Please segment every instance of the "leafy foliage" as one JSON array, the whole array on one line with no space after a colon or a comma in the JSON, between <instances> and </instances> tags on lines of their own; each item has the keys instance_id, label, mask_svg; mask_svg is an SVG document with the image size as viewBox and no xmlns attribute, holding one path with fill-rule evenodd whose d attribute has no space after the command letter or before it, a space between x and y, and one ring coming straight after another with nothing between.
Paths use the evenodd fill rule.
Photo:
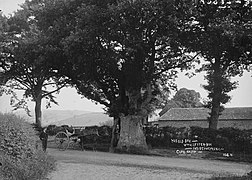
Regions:
<instances>
[{"instance_id":1,"label":"leafy foliage","mask_svg":"<svg viewBox=\"0 0 252 180\"><path fill-rule=\"evenodd\" d=\"M228 103L231 99L231 98L227 93L237 88L238 82L231 82L229 75L222 75L224 74L215 75L217 74L213 72L215 71L208 71L208 73L206 77L208 82L208 84L207 85L203 85L203 88L209 92L208 97L210 100L206 102L205 106L208 108L210 108L214 107L214 101L212 100L216 99L217 93L217 89L218 87L220 93L218 93L219 97L218 98L219 103L222 105ZM220 111L219 115L224 109L224 106L220 106Z\"/></svg>"},{"instance_id":2,"label":"leafy foliage","mask_svg":"<svg viewBox=\"0 0 252 180\"><path fill-rule=\"evenodd\" d=\"M169 100L165 101L167 102L163 109L162 110L159 114L161 116L169 110L169 109L174 108L192 108L203 107L203 105L201 102L201 97L199 93L193 90L189 90L185 88L180 88L182 89L179 89L171 100ZM167 96L166 98L168 98Z\"/></svg>"},{"instance_id":3,"label":"leafy foliage","mask_svg":"<svg viewBox=\"0 0 252 180\"><path fill-rule=\"evenodd\" d=\"M4 33L5 39L1 44L3 49L0 60L2 72L1 76L5 78L5 82L4 86L7 91L12 93L12 99L11 104L14 108L14 110L21 108L28 110L27 105L27 100L31 100L35 102L36 106L36 119L37 123L41 124L39 117L41 120L41 102L43 98L47 100L47 107L50 107L50 103L57 103L54 98L53 93L57 92L66 85L66 78L60 75L51 63L59 59L59 49L52 47L49 40L42 31L38 29L27 9L22 9L24 10L17 11L14 16L9 17L7 20L8 27ZM14 90L24 91L23 98L19 99Z\"/></svg>"},{"instance_id":4,"label":"leafy foliage","mask_svg":"<svg viewBox=\"0 0 252 180\"><path fill-rule=\"evenodd\" d=\"M14 158L18 159L31 156L33 154L33 150L35 146L35 135L33 130L32 127L18 119L16 122L15 119L17 119L14 115L8 114L10 115L3 115L1 114L1 150L5 152L8 155Z\"/></svg>"},{"instance_id":5,"label":"leafy foliage","mask_svg":"<svg viewBox=\"0 0 252 180\"><path fill-rule=\"evenodd\" d=\"M179 31L177 28L176 10L171 2L167 1L152 1L148 0L142 1L107 1L100 3L97 1L68 1L57 0L53 1L32 1L27 3L35 16L38 26L46 32L49 38L55 42L57 47L63 47L70 61L63 66L58 63L59 71L71 78L73 83L82 95L106 106L108 113L112 116L117 116L120 114L147 114L153 110L153 104L157 104L158 98L155 97L160 93L160 86L167 86L171 88L175 84L169 83L175 77L176 73L175 68L184 68L193 59L186 52L186 48L182 48L180 43L177 38Z\"/></svg>"},{"instance_id":6,"label":"leafy foliage","mask_svg":"<svg viewBox=\"0 0 252 180\"><path fill-rule=\"evenodd\" d=\"M210 121L210 128L216 129L218 117L221 112L221 103L226 103L229 99L227 92L235 88L235 84L230 82L229 78L240 73L251 65L251 1L185 1L149 0L119 1L109 0L101 2L94 0L77 0L73 1L59 0L30 0L23 5L23 10L18 12L15 17L10 19L10 32L16 34L6 43L1 43L7 47L6 53L2 53L1 60L4 70L12 75L18 75L12 86L18 89L22 88L26 89L25 97L30 97L37 102L36 110L38 121L41 116L40 109L42 97L48 98L50 102L55 102L51 93L44 86L56 83L56 91L65 84L65 76L69 78L80 94L94 101L105 105L107 113L116 118L131 115L145 117L158 106L160 101L159 97L163 89L169 89L174 88L173 80L176 76L177 69L187 69L192 66L192 62L199 55L204 58L205 62L201 70L207 71L209 84L205 86L209 92L209 97L212 102L208 104L212 109ZM31 78L34 83L30 86ZM22 84L23 80L29 80Z\"/></svg>"},{"instance_id":7,"label":"leafy foliage","mask_svg":"<svg viewBox=\"0 0 252 180\"><path fill-rule=\"evenodd\" d=\"M35 148L37 138L33 129L31 125L26 122L22 119L12 114L0 114L0 121L1 125L0 130L0 161L2 165L0 168L0 176L2 176L6 179L20 179L26 180L39 179L43 179L54 167L54 161L50 158L44 153L40 150Z\"/></svg>"},{"instance_id":8,"label":"leafy foliage","mask_svg":"<svg viewBox=\"0 0 252 180\"><path fill-rule=\"evenodd\" d=\"M173 100L179 103L181 107L198 107L202 106L202 103L200 102L201 98L200 100L201 97L199 93L193 90L189 90L185 88L181 88L175 95L173 98Z\"/></svg>"},{"instance_id":9,"label":"leafy foliage","mask_svg":"<svg viewBox=\"0 0 252 180\"><path fill-rule=\"evenodd\" d=\"M236 83L230 82L230 78L239 74L241 75L244 70L248 70L251 65L252 45L252 39L251 28L252 16L251 1L215 1L209 0L211 1L196 1L197 3L192 3L189 7L185 5L187 3L180 1L180 6L181 10L189 10L183 21L187 26L184 26L186 30L182 35L185 45L193 51L199 53L203 57L205 62L203 65L201 70L207 71L206 79L208 80L208 85L203 86L209 93L208 97L209 97L208 107L212 109L209 128L217 129L218 118L223 109L222 105L227 103L230 98L227 93L236 88Z\"/></svg>"}]
</instances>

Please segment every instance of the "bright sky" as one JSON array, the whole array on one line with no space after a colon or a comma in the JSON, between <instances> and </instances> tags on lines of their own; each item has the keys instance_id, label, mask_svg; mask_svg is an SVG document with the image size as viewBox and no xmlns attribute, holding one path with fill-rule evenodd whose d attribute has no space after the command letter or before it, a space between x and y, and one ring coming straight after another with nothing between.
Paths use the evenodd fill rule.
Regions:
<instances>
[{"instance_id":1,"label":"bright sky","mask_svg":"<svg viewBox=\"0 0 252 180\"><path fill-rule=\"evenodd\" d=\"M89 100L85 98L81 98L81 96L77 94L76 90L72 88L65 88L59 93L61 94L56 95L59 106L52 106L51 110L52 109L71 110L76 110L99 111L103 111L101 105L97 105ZM251 72L249 73L245 73L243 77L238 77L234 78L235 81L239 81L239 87L228 94L233 97L232 98L231 102L226 105L228 107L242 107L248 106L252 107L252 81ZM178 86L178 89L183 88L194 90L200 93L202 98L207 98L207 92L200 86L205 83L203 75L198 75L190 79L183 74L185 73L180 73L178 78L176 82ZM7 15L13 12L19 7L18 4L22 4L25 0L0 0L0 8L5 15ZM5 112L11 111L11 108L9 104L10 100L8 96L4 95L0 98L0 111ZM35 104L31 103L31 110L34 105Z\"/></svg>"},{"instance_id":2,"label":"bright sky","mask_svg":"<svg viewBox=\"0 0 252 180\"><path fill-rule=\"evenodd\" d=\"M18 6L26 1L24 0L0 0L0 10L2 10L2 12L6 15L8 15L20 7Z\"/></svg>"}]
</instances>

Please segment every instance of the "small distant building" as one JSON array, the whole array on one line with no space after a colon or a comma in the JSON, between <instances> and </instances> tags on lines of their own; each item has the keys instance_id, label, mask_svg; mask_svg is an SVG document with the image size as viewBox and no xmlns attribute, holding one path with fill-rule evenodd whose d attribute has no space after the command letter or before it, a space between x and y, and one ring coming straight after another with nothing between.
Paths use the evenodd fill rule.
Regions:
<instances>
[{"instance_id":1,"label":"small distant building","mask_svg":"<svg viewBox=\"0 0 252 180\"><path fill-rule=\"evenodd\" d=\"M209 123L207 119L209 116L210 110L206 108L171 108L158 119L158 120L150 123L153 125L157 125L160 127L170 126L177 127L186 127L197 126L205 128L208 128L209 124ZM225 109L222 113L219 118L218 124L218 128L227 127L232 127L242 129L252 129L252 107L239 107L235 108L225 108Z\"/></svg>"}]
</instances>

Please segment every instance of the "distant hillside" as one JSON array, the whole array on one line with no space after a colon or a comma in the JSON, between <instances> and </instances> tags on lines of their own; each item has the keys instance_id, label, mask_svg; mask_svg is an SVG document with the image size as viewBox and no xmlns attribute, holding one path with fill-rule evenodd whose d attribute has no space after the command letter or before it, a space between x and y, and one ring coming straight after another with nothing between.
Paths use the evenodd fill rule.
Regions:
<instances>
[{"instance_id":1,"label":"distant hillside","mask_svg":"<svg viewBox=\"0 0 252 180\"><path fill-rule=\"evenodd\" d=\"M100 125L100 123L105 122L109 120L112 120L112 118L102 112L93 112L91 113L87 113L79 115L74 116L54 123L56 125L62 125L83 126L87 126Z\"/></svg>"},{"instance_id":2,"label":"distant hillside","mask_svg":"<svg viewBox=\"0 0 252 180\"><path fill-rule=\"evenodd\" d=\"M42 125L45 126L50 124L54 124L56 122L70 118L74 118L75 116L82 115L88 113L93 113L89 111L73 110L43 110L42 113ZM14 113L26 119L27 119L28 122L34 123L35 121L35 113L33 112L31 112L31 117L27 115L25 111L19 110L17 111L14 112Z\"/></svg>"}]
</instances>

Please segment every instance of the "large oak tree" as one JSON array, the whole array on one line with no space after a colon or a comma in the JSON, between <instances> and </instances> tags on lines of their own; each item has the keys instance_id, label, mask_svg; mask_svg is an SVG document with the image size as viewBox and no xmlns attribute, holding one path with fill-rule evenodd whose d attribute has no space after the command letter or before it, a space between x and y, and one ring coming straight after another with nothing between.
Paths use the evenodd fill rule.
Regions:
<instances>
[{"instance_id":1,"label":"large oak tree","mask_svg":"<svg viewBox=\"0 0 252 180\"><path fill-rule=\"evenodd\" d=\"M194 59L188 53L187 49L182 46L178 38L180 31L177 25L179 20L177 15L176 4L172 1L165 0L107 1L102 2L89 0L83 1L73 1L55 0L45 1L41 0L37 1L26 2L33 11L35 18L39 27L45 31L52 41L57 42L57 46L64 48L68 63L58 64L59 72L71 78L73 83L81 94L88 98L105 105L107 112L112 116L120 119L120 138L117 147L124 150L129 151L136 148L146 150L147 148L142 126L142 120L150 112L151 104L157 100L156 97L160 91L160 86L169 85L168 80L173 79L176 74L175 68L181 68L186 67L188 63Z\"/></svg>"}]
</instances>

